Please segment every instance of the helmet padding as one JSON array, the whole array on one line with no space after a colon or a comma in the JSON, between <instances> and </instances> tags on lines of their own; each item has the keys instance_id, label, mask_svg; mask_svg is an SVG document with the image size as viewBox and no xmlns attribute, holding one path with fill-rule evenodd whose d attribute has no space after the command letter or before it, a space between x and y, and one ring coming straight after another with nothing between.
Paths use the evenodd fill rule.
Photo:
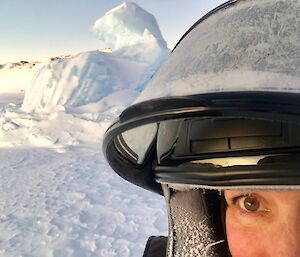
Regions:
<instances>
[{"instance_id":1,"label":"helmet padding","mask_svg":"<svg viewBox=\"0 0 300 257\"><path fill-rule=\"evenodd\" d=\"M230 256L227 245L223 227L222 217L219 214L221 213L216 209L220 209L220 200L221 198L216 191L209 190L204 193L203 190L198 189L186 191L177 191L170 189L164 184L164 191L167 202L169 214L169 238L167 250L167 257L221 257ZM215 209L213 213L211 209ZM214 215L218 213L218 216Z\"/></svg>"}]
</instances>

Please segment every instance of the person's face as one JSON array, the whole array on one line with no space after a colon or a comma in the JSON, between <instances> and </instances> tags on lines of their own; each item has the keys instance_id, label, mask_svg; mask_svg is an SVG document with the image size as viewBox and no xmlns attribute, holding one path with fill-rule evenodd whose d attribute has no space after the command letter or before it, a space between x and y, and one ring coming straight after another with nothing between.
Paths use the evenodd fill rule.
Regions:
<instances>
[{"instance_id":1,"label":"person's face","mask_svg":"<svg viewBox=\"0 0 300 257\"><path fill-rule=\"evenodd\" d=\"M226 228L229 247L232 257L300 257L300 191L253 191L249 192L243 191L225 190L225 198L227 203L226 218Z\"/></svg>"}]
</instances>

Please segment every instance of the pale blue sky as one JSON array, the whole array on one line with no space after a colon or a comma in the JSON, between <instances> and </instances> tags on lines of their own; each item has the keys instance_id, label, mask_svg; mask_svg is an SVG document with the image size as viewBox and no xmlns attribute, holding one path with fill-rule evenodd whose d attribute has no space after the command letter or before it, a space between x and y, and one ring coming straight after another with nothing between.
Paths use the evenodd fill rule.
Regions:
<instances>
[{"instance_id":1,"label":"pale blue sky","mask_svg":"<svg viewBox=\"0 0 300 257\"><path fill-rule=\"evenodd\" d=\"M121 0L19 0L1 0L0 5L0 64L8 61L29 60L69 53L73 54L84 51L100 48L103 46L101 42L95 38L89 31L94 22L112 8L124 2ZM136 0L135 2L155 16L160 26L162 33L170 48L173 48L184 32L197 20L207 12L213 8L225 2L225 0L183 0L179 1L169 0Z\"/></svg>"}]
</instances>

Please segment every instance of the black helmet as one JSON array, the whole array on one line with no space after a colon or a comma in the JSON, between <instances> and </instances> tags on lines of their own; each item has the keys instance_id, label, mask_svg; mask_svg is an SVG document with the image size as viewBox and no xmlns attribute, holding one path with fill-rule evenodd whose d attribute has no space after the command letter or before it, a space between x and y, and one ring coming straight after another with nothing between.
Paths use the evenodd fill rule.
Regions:
<instances>
[{"instance_id":1,"label":"black helmet","mask_svg":"<svg viewBox=\"0 0 300 257\"><path fill-rule=\"evenodd\" d=\"M214 256L210 248L227 237L223 227L224 207L222 199L217 192L202 193L202 189L214 189L218 190L242 188L299 189L300 181L300 94L300 2L295 0L232 0L218 7L206 15L193 25L177 44L167 61L146 87L134 105L126 109L119 118L106 132L103 145L103 151L110 165L120 176L133 183L146 189L162 194L162 187L169 203L170 217L170 237L168 245L168 256L196 256L196 252L205 252L204 256ZM190 240L195 248L186 243L188 231L182 231L177 227L185 213L189 213L194 223L200 224L203 216L190 208L196 201L210 221L204 226L215 235L206 237L200 236L202 245L196 239ZM188 245L194 254L184 255L184 249Z\"/></svg>"}]
</instances>

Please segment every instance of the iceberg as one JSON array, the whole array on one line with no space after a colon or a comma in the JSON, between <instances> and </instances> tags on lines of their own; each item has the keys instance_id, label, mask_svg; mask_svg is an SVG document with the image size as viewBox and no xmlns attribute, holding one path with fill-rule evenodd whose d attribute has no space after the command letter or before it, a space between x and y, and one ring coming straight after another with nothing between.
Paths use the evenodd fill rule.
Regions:
<instances>
[{"instance_id":1,"label":"iceberg","mask_svg":"<svg viewBox=\"0 0 300 257\"><path fill-rule=\"evenodd\" d=\"M108 12L101 18L95 22L92 31L102 40L106 42L111 51L93 51L80 53L72 57L56 60L41 68L35 75L30 86L26 90L22 107L22 111L40 113L49 113L61 110L80 108L84 110L83 106L97 103L96 112L104 110L104 106L113 108L112 103L106 104L110 94L115 95L126 95L126 97L119 98L114 104L121 106L122 109L131 104L144 87L165 60L170 52L165 41L162 36L154 16L144 10L134 3L125 3ZM111 97L111 99L116 99L116 97ZM106 103L101 103L102 99Z\"/></svg>"}]
</instances>

